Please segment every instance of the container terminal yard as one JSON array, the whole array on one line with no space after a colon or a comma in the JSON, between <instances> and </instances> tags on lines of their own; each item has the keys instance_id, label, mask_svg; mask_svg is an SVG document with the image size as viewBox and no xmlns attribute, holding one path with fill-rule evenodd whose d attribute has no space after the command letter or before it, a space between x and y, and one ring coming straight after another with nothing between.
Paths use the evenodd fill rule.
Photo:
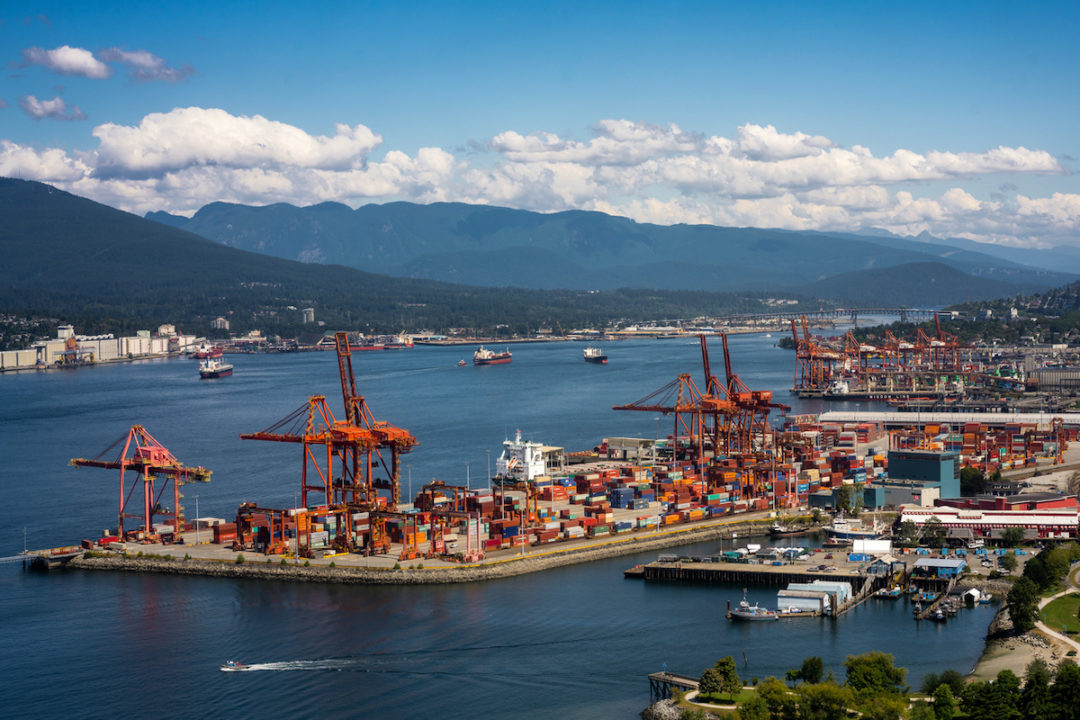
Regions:
<instances>
[{"instance_id":1,"label":"container terminal yard","mask_svg":"<svg viewBox=\"0 0 1080 720\"><path fill-rule=\"evenodd\" d=\"M72 465L119 473L117 526L79 546L35 553L46 564L85 554L122 557L135 554L214 561L213 565L265 564L426 572L433 569L460 569L597 550L616 552L684 543L702 534L765 532L771 516L800 516L805 523L814 509L831 510L843 485L856 487L868 508L906 512L906 507L932 507L960 495L954 482L962 464L985 470L1045 472L1071 465L1068 448L1080 427L1080 417L985 414L965 423L953 418L904 423L872 413L842 418L797 416L775 429L769 421L771 410L789 410L768 392L751 390L735 375L723 334L724 378L712 374L706 336L701 335L702 383L685 372L646 397L613 409L661 414L670 420L670 433L659 441L611 438L597 447L593 463L567 465L564 452L516 437L506 442L490 489L432 482L405 503L400 487L400 458L420 444L408 430L377 419L355 385L349 339L341 332L335 338L344 414L336 419L325 396L315 395L286 418L242 438L300 445L298 507L275 508L241 503L234 518L187 518L182 489L190 483L210 481L210 469L185 465L138 424L97 458L73 458ZM1063 504L1042 498L1004 500L938 517L961 538L994 540L1003 523L970 521L992 511L1015 513L1016 522L1037 538L1076 537L1076 498L1059 492ZM900 518L921 524L930 516L913 512ZM1044 513L1056 515L1052 524L1043 521Z\"/></svg>"},{"instance_id":2,"label":"container terminal yard","mask_svg":"<svg viewBox=\"0 0 1080 720\"><path fill-rule=\"evenodd\" d=\"M918 327L914 337L898 338L888 329L876 344L860 342L850 330L844 336L827 339L811 335L806 317L801 316L801 329L794 318L790 322L796 365L792 392L800 397L830 400L883 400L902 408L916 410L984 410L995 411L1036 410L1063 411L1071 402L1059 391L1076 388L1078 381L1076 372L1068 368L1040 367L1040 353L1033 348L977 347L961 343L955 335L942 330L939 315L934 313L936 331L932 337ZM1060 363L1067 348L1063 346L1043 351L1042 357L1052 356L1053 363Z\"/></svg>"}]
</instances>

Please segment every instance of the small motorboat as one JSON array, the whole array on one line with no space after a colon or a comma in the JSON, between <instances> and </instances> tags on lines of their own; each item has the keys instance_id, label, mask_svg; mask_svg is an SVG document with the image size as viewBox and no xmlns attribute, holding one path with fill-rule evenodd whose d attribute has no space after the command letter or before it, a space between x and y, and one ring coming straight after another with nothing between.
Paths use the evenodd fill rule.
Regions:
<instances>
[{"instance_id":1,"label":"small motorboat","mask_svg":"<svg viewBox=\"0 0 1080 720\"><path fill-rule=\"evenodd\" d=\"M460 359L457 364L459 367L463 367L467 365L466 361L464 359Z\"/></svg>"},{"instance_id":2,"label":"small motorboat","mask_svg":"<svg viewBox=\"0 0 1080 720\"><path fill-rule=\"evenodd\" d=\"M241 662L233 660L228 660L220 667L221 671L228 672L233 672L245 670L246 666Z\"/></svg>"}]
</instances>

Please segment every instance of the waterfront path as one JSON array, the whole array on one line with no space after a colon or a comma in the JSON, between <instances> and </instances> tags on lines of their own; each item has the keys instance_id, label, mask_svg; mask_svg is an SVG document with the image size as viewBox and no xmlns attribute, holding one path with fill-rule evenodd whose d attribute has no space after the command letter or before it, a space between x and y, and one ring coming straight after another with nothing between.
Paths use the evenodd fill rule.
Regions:
<instances>
[{"instance_id":1,"label":"waterfront path","mask_svg":"<svg viewBox=\"0 0 1080 720\"><path fill-rule=\"evenodd\" d=\"M1066 578L1067 588L1051 596L1044 598L1040 601L1038 606L1040 611L1053 600L1076 591L1078 589L1077 582L1077 576L1080 571L1080 566L1074 566ZM1036 626L1040 631L1049 636L1064 643L1074 650L1080 653L1080 643L1079 643L1066 635L1049 627L1040 620L1036 622Z\"/></svg>"}]
</instances>

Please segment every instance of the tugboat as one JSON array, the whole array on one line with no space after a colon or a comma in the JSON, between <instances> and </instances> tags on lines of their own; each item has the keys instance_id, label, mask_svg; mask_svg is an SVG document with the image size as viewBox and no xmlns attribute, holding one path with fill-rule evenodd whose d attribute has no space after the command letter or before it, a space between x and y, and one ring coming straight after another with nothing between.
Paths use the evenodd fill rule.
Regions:
<instances>
[{"instance_id":1,"label":"tugboat","mask_svg":"<svg viewBox=\"0 0 1080 720\"><path fill-rule=\"evenodd\" d=\"M512 354L508 349L501 353L496 352L486 349L482 345L474 352L473 359L474 365L479 366L510 363L512 360Z\"/></svg>"},{"instance_id":2,"label":"tugboat","mask_svg":"<svg viewBox=\"0 0 1080 720\"><path fill-rule=\"evenodd\" d=\"M770 537L790 537L803 536L808 532L808 528L804 526L797 526L787 525L782 522L775 522L770 528L769 533Z\"/></svg>"},{"instance_id":3,"label":"tugboat","mask_svg":"<svg viewBox=\"0 0 1080 720\"><path fill-rule=\"evenodd\" d=\"M238 661L233 660L229 660L220 666L220 670L224 672L235 672L245 670L246 666Z\"/></svg>"},{"instance_id":4,"label":"tugboat","mask_svg":"<svg viewBox=\"0 0 1080 720\"><path fill-rule=\"evenodd\" d=\"M744 588L744 597L737 608L732 611L729 607L728 615L729 619L741 621L775 621L779 619L778 612L759 607L757 603L750 605L746 596L748 592Z\"/></svg>"},{"instance_id":5,"label":"tugboat","mask_svg":"<svg viewBox=\"0 0 1080 720\"><path fill-rule=\"evenodd\" d=\"M585 348L583 353L585 362L597 364L606 364L608 359L601 349L595 347L589 346Z\"/></svg>"},{"instance_id":6,"label":"tugboat","mask_svg":"<svg viewBox=\"0 0 1080 720\"><path fill-rule=\"evenodd\" d=\"M199 369L200 379L210 379L231 376L233 372L233 365L225 363L218 359L214 358L209 358L200 363Z\"/></svg>"}]
</instances>

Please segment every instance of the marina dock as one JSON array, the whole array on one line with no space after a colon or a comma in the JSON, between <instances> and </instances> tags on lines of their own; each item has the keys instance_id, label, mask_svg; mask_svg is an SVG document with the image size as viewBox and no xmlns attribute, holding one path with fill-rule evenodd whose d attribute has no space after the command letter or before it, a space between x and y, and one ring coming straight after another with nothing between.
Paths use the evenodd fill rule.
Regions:
<instances>
[{"instance_id":1,"label":"marina dock","mask_svg":"<svg viewBox=\"0 0 1080 720\"><path fill-rule=\"evenodd\" d=\"M867 574L853 564L838 559L838 563L850 566L827 571L818 570L818 566L803 562L781 565L717 562L702 560L657 561L631 568L624 572L625 577L657 582L678 582L712 584L785 586L822 580L850 584L852 589L852 597L846 601L834 603L835 610L823 612L812 610L782 614L781 617L818 617L825 615L836 617L845 614L872 596L879 589L889 585L889 577Z\"/></svg>"}]
</instances>

